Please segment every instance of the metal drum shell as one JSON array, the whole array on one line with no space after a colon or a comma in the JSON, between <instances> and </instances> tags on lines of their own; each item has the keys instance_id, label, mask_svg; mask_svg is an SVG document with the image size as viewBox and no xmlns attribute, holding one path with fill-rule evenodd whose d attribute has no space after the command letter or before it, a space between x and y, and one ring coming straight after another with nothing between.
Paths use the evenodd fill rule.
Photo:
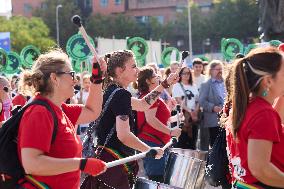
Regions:
<instances>
[{"instance_id":1,"label":"metal drum shell","mask_svg":"<svg viewBox=\"0 0 284 189\"><path fill-rule=\"evenodd\" d=\"M164 177L165 179L165 183L174 186L187 189L200 189L204 188L204 180L205 168L206 162L202 160L196 158L190 157L187 155L171 152L168 159L165 173Z\"/></svg>"},{"instance_id":2,"label":"metal drum shell","mask_svg":"<svg viewBox=\"0 0 284 189\"><path fill-rule=\"evenodd\" d=\"M208 153L207 151L193 150L189 149L175 148L171 148L170 151L176 153L186 155L190 157L196 158L204 161L207 161Z\"/></svg>"},{"instance_id":3,"label":"metal drum shell","mask_svg":"<svg viewBox=\"0 0 284 189\"><path fill-rule=\"evenodd\" d=\"M134 189L183 189L178 187L168 185L163 183L159 183L151 180L147 180L149 179L139 177L136 182Z\"/></svg>"}]
</instances>

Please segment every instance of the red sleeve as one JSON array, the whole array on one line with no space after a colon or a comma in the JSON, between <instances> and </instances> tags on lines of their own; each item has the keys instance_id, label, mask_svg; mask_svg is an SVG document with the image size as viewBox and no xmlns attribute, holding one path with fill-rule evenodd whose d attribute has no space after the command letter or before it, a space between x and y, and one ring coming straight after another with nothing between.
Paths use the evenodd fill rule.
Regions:
<instances>
[{"instance_id":1,"label":"red sleeve","mask_svg":"<svg viewBox=\"0 0 284 189\"><path fill-rule=\"evenodd\" d=\"M19 130L20 135L19 140L20 138L19 144L20 142L20 148L24 148L25 147L38 149L44 152L48 153L50 149L51 142L54 125L53 119L51 114L46 108L39 105L34 105L26 110L22 118L20 125L20 132Z\"/></svg>"},{"instance_id":2,"label":"red sleeve","mask_svg":"<svg viewBox=\"0 0 284 189\"><path fill-rule=\"evenodd\" d=\"M156 101L150 108L150 109L157 108L159 105L160 99L156 100Z\"/></svg>"},{"instance_id":3,"label":"red sleeve","mask_svg":"<svg viewBox=\"0 0 284 189\"><path fill-rule=\"evenodd\" d=\"M26 102L26 100L22 95L19 95L15 96L12 100L13 106L18 105L24 106Z\"/></svg>"},{"instance_id":4,"label":"red sleeve","mask_svg":"<svg viewBox=\"0 0 284 189\"><path fill-rule=\"evenodd\" d=\"M279 142L280 140L281 125L281 121L279 116L276 112L269 110L265 110L254 116L254 118L249 122L248 127L248 138L251 139L261 139L268 140L274 142Z\"/></svg>"},{"instance_id":5,"label":"red sleeve","mask_svg":"<svg viewBox=\"0 0 284 189\"><path fill-rule=\"evenodd\" d=\"M75 125L81 113L82 109L82 105L76 104L62 104L62 107L64 112L68 118L69 118L73 125Z\"/></svg>"}]
</instances>

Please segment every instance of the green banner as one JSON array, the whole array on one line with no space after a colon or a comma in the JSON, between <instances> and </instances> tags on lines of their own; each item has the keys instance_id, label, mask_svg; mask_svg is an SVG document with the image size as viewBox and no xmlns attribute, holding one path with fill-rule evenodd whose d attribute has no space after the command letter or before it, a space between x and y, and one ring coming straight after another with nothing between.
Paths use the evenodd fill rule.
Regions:
<instances>
[{"instance_id":1,"label":"green banner","mask_svg":"<svg viewBox=\"0 0 284 189\"><path fill-rule=\"evenodd\" d=\"M145 61L148 51L148 46L146 40L140 37L135 37L127 39L127 48L133 52L135 56L136 61L139 67L145 66Z\"/></svg>"},{"instance_id":2,"label":"green banner","mask_svg":"<svg viewBox=\"0 0 284 189\"><path fill-rule=\"evenodd\" d=\"M90 64L90 61L88 57L88 59L84 61L80 61L72 59L71 63L74 71L77 73L80 73L84 71L89 71L89 74L92 69L92 64Z\"/></svg>"},{"instance_id":3,"label":"green banner","mask_svg":"<svg viewBox=\"0 0 284 189\"><path fill-rule=\"evenodd\" d=\"M81 34L75 34L68 39L66 47L67 54L74 60L79 61L85 61L90 56L92 56L92 53ZM90 40L92 45L95 46L93 41L92 38L89 37Z\"/></svg>"},{"instance_id":4,"label":"green banner","mask_svg":"<svg viewBox=\"0 0 284 189\"><path fill-rule=\"evenodd\" d=\"M229 61L235 58L235 56L239 53L244 53L244 47L242 43L237 39L233 38L229 38L227 39L223 38L221 42L221 51L225 60Z\"/></svg>"},{"instance_id":5,"label":"green banner","mask_svg":"<svg viewBox=\"0 0 284 189\"><path fill-rule=\"evenodd\" d=\"M0 48L0 71L3 72L4 71L7 64L8 58L6 51L2 48Z\"/></svg>"},{"instance_id":6,"label":"green banner","mask_svg":"<svg viewBox=\"0 0 284 189\"><path fill-rule=\"evenodd\" d=\"M174 50L175 52L176 50L176 57L175 57L178 62L180 59L180 54L178 49L174 47L168 47L164 49L161 56L162 63L165 68L169 66L171 62L171 56Z\"/></svg>"},{"instance_id":7,"label":"green banner","mask_svg":"<svg viewBox=\"0 0 284 189\"><path fill-rule=\"evenodd\" d=\"M21 59L19 55L15 52L9 52L8 55L8 61L4 71L7 74L12 74L19 73L20 71L21 63Z\"/></svg>"},{"instance_id":8,"label":"green banner","mask_svg":"<svg viewBox=\"0 0 284 189\"><path fill-rule=\"evenodd\" d=\"M32 45L27 45L29 46L24 47L21 52L20 55L22 59L22 65L26 68L31 68L34 62L38 57L40 54L40 50Z\"/></svg>"}]
</instances>

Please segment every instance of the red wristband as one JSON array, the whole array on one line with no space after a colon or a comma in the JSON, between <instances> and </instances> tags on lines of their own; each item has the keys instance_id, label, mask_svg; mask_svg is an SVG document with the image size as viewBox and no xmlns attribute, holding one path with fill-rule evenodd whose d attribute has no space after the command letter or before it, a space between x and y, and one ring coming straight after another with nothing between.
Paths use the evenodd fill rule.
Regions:
<instances>
[{"instance_id":1,"label":"red wristband","mask_svg":"<svg viewBox=\"0 0 284 189\"><path fill-rule=\"evenodd\" d=\"M80 170L81 170L86 173L91 175L94 176L101 174L106 168L106 164L105 162L98 159L92 158L89 158L85 159L81 159L80 164Z\"/></svg>"}]
</instances>

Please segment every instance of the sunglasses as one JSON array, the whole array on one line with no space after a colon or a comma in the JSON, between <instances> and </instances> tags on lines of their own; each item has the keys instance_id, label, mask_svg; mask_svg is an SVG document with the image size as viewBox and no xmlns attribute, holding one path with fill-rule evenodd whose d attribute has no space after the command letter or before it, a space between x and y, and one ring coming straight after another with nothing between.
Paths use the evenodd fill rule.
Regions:
<instances>
[{"instance_id":1,"label":"sunglasses","mask_svg":"<svg viewBox=\"0 0 284 189\"><path fill-rule=\"evenodd\" d=\"M67 74L71 75L73 82L75 79L75 71L66 72L60 71L62 72L59 71L55 73L59 75L66 74Z\"/></svg>"},{"instance_id":2,"label":"sunglasses","mask_svg":"<svg viewBox=\"0 0 284 189\"><path fill-rule=\"evenodd\" d=\"M3 86L3 90L6 92L9 92L9 88L6 86L4 88Z\"/></svg>"}]
</instances>

